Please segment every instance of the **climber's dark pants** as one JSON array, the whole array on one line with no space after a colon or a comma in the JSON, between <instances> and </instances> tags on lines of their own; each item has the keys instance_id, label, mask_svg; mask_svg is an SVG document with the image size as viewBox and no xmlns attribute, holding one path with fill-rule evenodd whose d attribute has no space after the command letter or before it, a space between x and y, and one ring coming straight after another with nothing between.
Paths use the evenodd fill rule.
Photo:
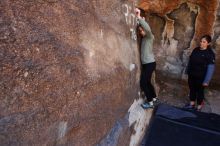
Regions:
<instances>
[{"instance_id":1,"label":"climber's dark pants","mask_svg":"<svg viewBox=\"0 0 220 146\"><path fill-rule=\"evenodd\" d=\"M189 94L190 101L196 101L197 99L197 104L200 105L201 105L204 99L204 86L202 85L203 81L204 78L202 78L204 77L200 78L193 76L189 75L188 78L188 83L190 91L190 96Z\"/></svg>"},{"instance_id":2,"label":"climber's dark pants","mask_svg":"<svg viewBox=\"0 0 220 146\"><path fill-rule=\"evenodd\" d=\"M155 72L156 66L156 62L152 62L154 63L143 64L142 67L141 75L140 84L142 91L144 91L146 98L147 96L147 100L148 102L152 101L152 99L156 97L156 95L154 87L151 82L152 74L154 70Z\"/></svg>"}]
</instances>

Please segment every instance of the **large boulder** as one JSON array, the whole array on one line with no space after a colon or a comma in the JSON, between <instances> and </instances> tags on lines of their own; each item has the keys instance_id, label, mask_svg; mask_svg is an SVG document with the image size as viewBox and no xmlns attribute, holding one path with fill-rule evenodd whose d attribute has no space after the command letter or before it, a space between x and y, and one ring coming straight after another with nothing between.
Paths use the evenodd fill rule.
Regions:
<instances>
[{"instance_id":1,"label":"large boulder","mask_svg":"<svg viewBox=\"0 0 220 146\"><path fill-rule=\"evenodd\" d=\"M134 100L138 96L139 82L139 55L134 30L136 21L132 12L134 7L132 2L113 0L102 1L97 0L93 1L85 0L81 1L75 0L18 0L14 1L8 0L1 0L0 5L0 47L0 145L69 145L84 146L93 145L99 143L110 130L117 121L125 116Z\"/></svg>"},{"instance_id":2,"label":"large boulder","mask_svg":"<svg viewBox=\"0 0 220 146\"><path fill-rule=\"evenodd\" d=\"M220 43L219 14L219 0L206 1L202 0L109 0L102 1L96 0L64 0L0 0L0 7L0 107L0 145L25 145L67 145L82 146L97 145L101 146L114 145L138 145L153 111L145 111L138 106L143 102L139 97L140 57L137 40L135 15L133 12L136 5L146 10L146 18L149 22L155 36L154 49L156 55L158 75L164 73L167 77L161 76L160 81L169 80L170 76L181 80L190 53L197 44L202 34L211 34L213 38L213 46L217 53L216 70L215 75L212 81L219 87L220 79L220 63L219 59Z\"/></svg>"}]
</instances>

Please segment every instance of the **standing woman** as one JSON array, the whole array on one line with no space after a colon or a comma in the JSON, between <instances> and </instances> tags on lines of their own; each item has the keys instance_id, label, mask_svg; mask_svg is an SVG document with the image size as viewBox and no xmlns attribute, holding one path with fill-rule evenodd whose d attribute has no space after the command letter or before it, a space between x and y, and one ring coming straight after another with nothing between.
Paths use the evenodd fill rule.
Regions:
<instances>
[{"instance_id":1,"label":"standing woman","mask_svg":"<svg viewBox=\"0 0 220 146\"><path fill-rule=\"evenodd\" d=\"M211 36L207 35L205 35L201 37L200 42L200 47L195 48L191 54L189 60L187 72L188 74L188 83L190 91L189 98L190 98L190 102L189 104L185 106L185 108L190 109L195 109L199 111L201 111L202 107L204 103L204 88L208 86L211 79L213 75L215 66L215 55L210 46L211 40ZM196 103L194 102L197 102L197 106L196 108Z\"/></svg>"},{"instance_id":2,"label":"standing woman","mask_svg":"<svg viewBox=\"0 0 220 146\"><path fill-rule=\"evenodd\" d=\"M141 38L141 60L142 66L140 84L141 88L144 92L146 99L147 97L147 102L143 103L142 106L145 109L154 107L154 102L158 101L157 100L155 91L154 87L151 82L152 74L155 70L156 68L156 64L153 52L153 46L154 36L151 31L150 27L146 21L140 16L141 10L137 8L135 10L136 16L138 20L139 24L137 27L138 27L138 33L140 34Z\"/></svg>"}]
</instances>

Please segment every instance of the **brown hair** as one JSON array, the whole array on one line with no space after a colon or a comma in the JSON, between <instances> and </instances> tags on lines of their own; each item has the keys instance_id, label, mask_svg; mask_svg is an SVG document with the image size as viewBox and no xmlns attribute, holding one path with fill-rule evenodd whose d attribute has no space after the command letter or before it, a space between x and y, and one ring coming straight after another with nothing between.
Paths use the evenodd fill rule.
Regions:
<instances>
[{"instance_id":1,"label":"brown hair","mask_svg":"<svg viewBox=\"0 0 220 146\"><path fill-rule=\"evenodd\" d=\"M200 40L205 39L209 44L212 40L212 39L210 35L206 35L202 36Z\"/></svg>"}]
</instances>

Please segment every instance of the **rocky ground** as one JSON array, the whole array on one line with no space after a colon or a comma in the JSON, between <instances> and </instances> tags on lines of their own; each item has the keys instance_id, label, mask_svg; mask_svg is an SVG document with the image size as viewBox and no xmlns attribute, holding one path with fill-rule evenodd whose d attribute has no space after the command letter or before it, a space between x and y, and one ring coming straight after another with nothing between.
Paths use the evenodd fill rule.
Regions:
<instances>
[{"instance_id":1,"label":"rocky ground","mask_svg":"<svg viewBox=\"0 0 220 146\"><path fill-rule=\"evenodd\" d=\"M162 103L166 103L171 105L179 107L183 107L189 100L188 95L189 91L188 87L187 82L182 81L173 79L168 79L164 77L163 76L163 80L157 80L157 84L158 83L160 87L159 96L160 100ZM214 86L213 87L211 83L210 87L206 88L205 91L205 105L203 109L202 108L202 112L220 114L220 106L219 108L220 102L220 87L216 85Z\"/></svg>"}]
</instances>

